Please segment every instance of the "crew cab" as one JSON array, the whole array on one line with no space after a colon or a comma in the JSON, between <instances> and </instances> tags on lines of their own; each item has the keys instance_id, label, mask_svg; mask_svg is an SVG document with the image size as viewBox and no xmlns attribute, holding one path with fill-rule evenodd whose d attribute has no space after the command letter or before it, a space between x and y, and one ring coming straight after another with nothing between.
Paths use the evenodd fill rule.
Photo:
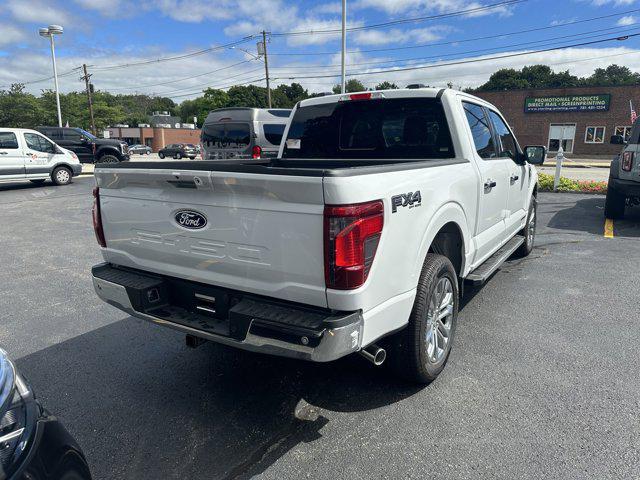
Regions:
<instances>
[{"instance_id":1,"label":"crew cab","mask_svg":"<svg viewBox=\"0 0 640 480\"><path fill-rule=\"evenodd\" d=\"M92 268L94 288L100 298L131 315L186 333L190 346L208 340L248 350L326 363L357 351L376 365L388 360L401 375L422 383L432 381L444 367L454 338L463 281L483 283L513 254L527 256L533 248L536 223L537 172L531 165L543 163L546 148L535 145L521 149L505 119L494 106L478 98L455 90L419 88L335 95L304 100L297 105L288 120L276 159L187 162L147 162L97 167L93 223L105 262Z\"/></svg>"},{"instance_id":2,"label":"crew cab","mask_svg":"<svg viewBox=\"0 0 640 480\"><path fill-rule=\"evenodd\" d=\"M78 157L81 163L115 163L130 160L128 144L122 140L99 138L81 128L46 126L39 126L35 129L52 139L59 145L75 153Z\"/></svg>"},{"instance_id":3,"label":"crew cab","mask_svg":"<svg viewBox=\"0 0 640 480\"><path fill-rule=\"evenodd\" d=\"M0 128L0 182L12 182L22 180L29 180L33 183L41 184L50 178L55 185L65 185L71 182L73 177L81 173L82 167L75 153L60 147L39 132L30 129L12 128Z\"/></svg>"}]
</instances>

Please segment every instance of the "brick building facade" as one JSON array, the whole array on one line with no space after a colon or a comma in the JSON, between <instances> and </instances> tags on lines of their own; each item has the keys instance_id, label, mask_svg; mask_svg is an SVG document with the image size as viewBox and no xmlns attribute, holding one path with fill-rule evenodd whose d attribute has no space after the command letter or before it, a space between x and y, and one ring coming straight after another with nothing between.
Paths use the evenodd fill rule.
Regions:
<instances>
[{"instance_id":1,"label":"brick building facade","mask_svg":"<svg viewBox=\"0 0 640 480\"><path fill-rule=\"evenodd\" d=\"M569 157L610 157L620 152L620 145L610 145L610 137L615 134L629 135L631 123L630 100L635 108L640 107L640 85L638 86L604 87L592 87L475 92L475 95L488 101L499 108L514 131L521 145L546 145L551 154L557 152L561 139L565 153Z\"/></svg>"},{"instance_id":2,"label":"brick building facade","mask_svg":"<svg viewBox=\"0 0 640 480\"><path fill-rule=\"evenodd\" d=\"M167 145L174 143L188 143L196 145L200 142L200 129L176 128L152 127L110 127L108 129L110 138L120 139L130 144L141 144L150 146L153 152L156 152Z\"/></svg>"}]
</instances>

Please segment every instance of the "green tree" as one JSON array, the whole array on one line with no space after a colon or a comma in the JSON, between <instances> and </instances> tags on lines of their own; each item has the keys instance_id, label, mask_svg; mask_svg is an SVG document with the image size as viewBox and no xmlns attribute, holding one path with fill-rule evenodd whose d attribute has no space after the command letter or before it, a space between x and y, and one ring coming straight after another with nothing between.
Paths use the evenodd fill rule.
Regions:
<instances>
[{"instance_id":1,"label":"green tree","mask_svg":"<svg viewBox=\"0 0 640 480\"><path fill-rule=\"evenodd\" d=\"M605 68L597 68L592 75L584 79L584 84L590 86L607 86L630 85L635 85L640 83L640 73L632 72L627 66L620 66L613 64Z\"/></svg>"},{"instance_id":2,"label":"green tree","mask_svg":"<svg viewBox=\"0 0 640 480\"><path fill-rule=\"evenodd\" d=\"M379 84L375 86L375 90L381 90L398 89L398 87L396 83L391 82L387 81L384 81Z\"/></svg>"},{"instance_id":3,"label":"green tree","mask_svg":"<svg viewBox=\"0 0 640 480\"><path fill-rule=\"evenodd\" d=\"M364 84L360 80L353 78L355 79L350 79L346 81L345 88L347 93L363 91L367 90ZM341 84L336 84L332 89L335 94L341 93Z\"/></svg>"},{"instance_id":4,"label":"green tree","mask_svg":"<svg viewBox=\"0 0 640 480\"><path fill-rule=\"evenodd\" d=\"M23 84L12 84L9 90L0 90L0 127L31 128L44 123L45 113L38 99L33 94L25 93Z\"/></svg>"}]
</instances>

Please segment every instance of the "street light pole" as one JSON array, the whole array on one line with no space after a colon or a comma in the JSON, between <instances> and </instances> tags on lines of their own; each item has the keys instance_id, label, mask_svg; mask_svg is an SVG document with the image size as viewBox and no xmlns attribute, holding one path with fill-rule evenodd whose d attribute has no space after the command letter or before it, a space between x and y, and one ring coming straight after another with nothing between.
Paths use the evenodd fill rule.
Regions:
<instances>
[{"instance_id":1,"label":"street light pole","mask_svg":"<svg viewBox=\"0 0 640 480\"><path fill-rule=\"evenodd\" d=\"M51 52L53 68L55 91L57 110L58 122L58 126L62 128L62 120L60 103L56 61L55 56L54 35L63 33L63 27L58 25L49 25L49 27L39 29L39 34L44 37L48 37L50 41Z\"/></svg>"},{"instance_id":2,"label":"street light pole","mask_svg":"<svg viewBox=\"0 0 640 480\"><path fill-rule=\"evenodd\" d=\"M341 92L342 94L346 93L346 74L345 67L346 45L346 0L342 0L342 43L341 66Z\"/></svg>"}]
</instances>

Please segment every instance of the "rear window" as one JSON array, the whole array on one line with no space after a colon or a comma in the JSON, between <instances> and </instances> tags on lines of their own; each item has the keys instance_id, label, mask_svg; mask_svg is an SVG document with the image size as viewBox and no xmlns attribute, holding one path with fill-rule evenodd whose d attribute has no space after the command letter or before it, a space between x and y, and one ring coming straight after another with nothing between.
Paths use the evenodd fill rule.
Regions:
<instances>
[{"instance_id":1,"label":"rear window","mask_svg":"<svg viewBox=\"0 0 640 480\"><path fill-rule=\"evenodd\" d=\"M405 98L403 99L382 99L342 102L310 106L297 109L292 121L285 146L283 157L301 159L422 159L451 158L455 156L447 121L439 99L423 98Z\"/></svg>"},{"instance_id":2,"label":"rear window","mask_svg":"<svg viewBox=\"0 0 640 480\"><path fill-rule=\"evenodd\" d=\"M263 126L264 132L265 137L268 142L274 145L280 145L282 138L284 132L285 126L284 124L269 124L265 123Z\"/></svg>"},{"instance_id":3,"label":"rear window","mask_svg":"<svg viewBox=\"0 0 640 480\"><path fill-rule=\"evenodd\" d=\"M242 148L247 147L250 143L250 129L248 124L242 123L214 123L212 124L205 124L202 131L202 143L207 148Z\"/></svg>"}]
</instances>

